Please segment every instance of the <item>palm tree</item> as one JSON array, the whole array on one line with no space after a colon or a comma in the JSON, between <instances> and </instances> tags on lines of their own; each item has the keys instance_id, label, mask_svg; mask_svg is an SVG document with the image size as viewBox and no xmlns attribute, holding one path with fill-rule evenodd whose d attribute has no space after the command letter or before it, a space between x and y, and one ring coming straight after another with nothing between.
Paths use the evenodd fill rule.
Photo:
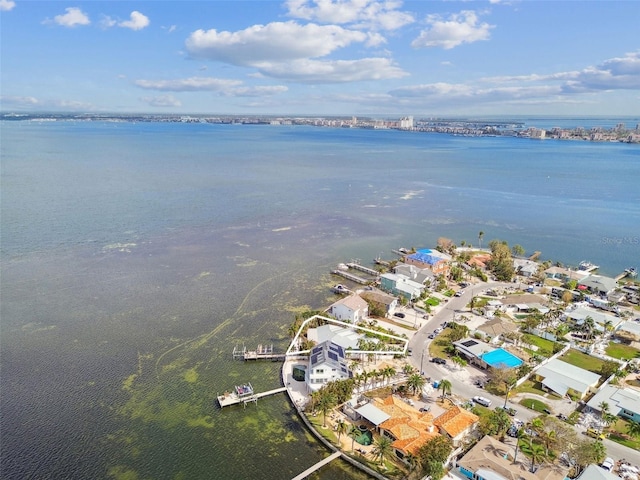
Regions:
<instances>
[{"instance_id":1,"label":"palm tree","mask_svg":"<svg viewBox=\"0 0 640 480\"><path fill-rule=\"evenodd\" d=\"M405 457L405 461L409 464L409 471L412 472L417 466L420 458L410 452L407 452L407 453Z\"/></svg>"},{"instance_id":2,"label":"palm tree","mask_svg":"<svg viewBox=\"0 0 640 480\"><path fill-rule=\"evenodd\" d=\"M419 374L411 374L407 381L408 388L416 394L425 386L426 380Z\"/></svg>"},{"instance_id":3,"label":"palm tree","mask_svg":"<svg viewBox=\"0 0 640 480\"><path fill-rule=\"evenodd\" d=\"M336 431L338 435L338 443L340 446L340 441L341 435L347 432L349 427L349 425L341 419L337 421L336 427Z\"/></svg>"},{"instance_id":4,"label":"palm tree","mask_svg":"<svg viewBox=\"0 0 640 480\"><path fill-rule=\"evenodd\" d=\"M335 405L335 400L332 392L322 389L318 392L319 394L316 405L319 410L323 413L323 427L326 428L326 415L328 411L332 409Z\"/></svg>"},{"instance_id":5,"label":"palm tree","mask_svg":"<svg viewBox=\"0 0 640 480\"><path fill-rule=\"evenodd\" d=\"M414 367L407 363L403 365L402 370L405 375L409 375L414 372Z\"/></svg>"},{"instance_id":6,"label":"palm tree","mask_svg":"<svg viewBox=\"0 0 640 480\"><path fill-rule=\"evenodd\" d=\"M478 236L480 250L482 247L482 240L484 236L484 232L483 231L479 231Z\"/></svg>"},{"instance_id":7,"label":"palm tree","mask_svg":"<svg viewBox=\"0 0 640 480\"><path fill-rule=\"evenodd\" d=\"M544 460L546 459L546 453L545 449L543 445L537 443L533 443L532 439L529 437L529 442L521 446L521 451L530 457L531 461L531 466L530 470L532 473L535 472L535 468L536 464L540 464Z\"/></svg>"},{"instance_id":8,"label":"palm tree","mask_svg":"<svg viewBox=\"0 0 640 480\"><path fill-rule=\"evenodd\" d=\"M352 453L354 450L354 443L356 438L360 435L360 431L356 425L352 424L351 424L348 429L347 434L352 440L352 449L351 447Z\"/></svg>"},{"instance_id":9,"label":"palm tree","mask_svg":"<svg viewBox=\"0 0 640 480\"><path fill-rule=\"evenodd\" d=\"M374 443L372 451L374 458L379 459L381 466L384 462L384 459L389 457L392 451L392 446L391 448L392 441L386 435L381 435Z\"/></svg>"},{"instance_id":10,"label":"palm tree","mask_svg":"<svg viewBox=\"0 0 640 480\"><path fill-rule=\"evenodd\" d=\"M629 422L627 426L627 433L632 437L636 438L640 438L640 422L630 421Z\"/></svg>"},{"instance_id":11,"label":"palm tree","mask_svg":"<svg viewBox=\"0 0 640 480\"><path fill-rule=\"evenodd\" d=\"M445 397L447 393L451 394L452 383L448 380L446 379L442 379L438 386L438 390L442 390L442 400L444 401Z\"/></svg>"}]
</instances>

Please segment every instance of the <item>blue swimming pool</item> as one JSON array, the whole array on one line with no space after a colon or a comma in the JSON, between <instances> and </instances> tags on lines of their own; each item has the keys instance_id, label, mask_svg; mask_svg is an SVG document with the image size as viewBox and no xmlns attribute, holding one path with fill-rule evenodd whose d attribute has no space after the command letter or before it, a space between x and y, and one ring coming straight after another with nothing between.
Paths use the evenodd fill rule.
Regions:
<instances>
[{"instance_id":1,"label":"blue swimming pool","mask_svg":"<svg viewBox=\"0 0 640 480\"><path fill-rule=\"evenodd\" d=\"M523 360L505 350L501 348L492 351L484 354L481 357L482 360L492 367L499 368L510 368L517 367L523 364Z\"/></svg>"}]
</instances>

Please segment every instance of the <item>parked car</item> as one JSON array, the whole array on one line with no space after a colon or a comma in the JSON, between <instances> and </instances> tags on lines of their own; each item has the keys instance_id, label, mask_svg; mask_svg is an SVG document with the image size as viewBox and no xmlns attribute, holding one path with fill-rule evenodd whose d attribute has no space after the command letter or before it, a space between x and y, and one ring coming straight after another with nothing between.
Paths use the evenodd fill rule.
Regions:
<instances>
[{"instance_id":1,"label":"parked car","mask_svg":"<svg viewBox=\"0 0 640 480\"><path fill-rule=\"evenodd\" d=\"M433 357L432 359L431 357L431 362L438 364L444 365L446 364L446 360L442 358L437 357Z\"/></svg>"},{"instance_id":2,"label":"parked car","mask_svg":"<svg viewBox=\"0 0 640 480\"><path fill-rule=\"evenodd\" d=\"M392 315L398 318L405 318L405 314L401 312L396 312Z\"/></svg>"},{"instance_id":3,"label":"parked car","mask_svg":"<svg viewBox=\"0 0 640 480\"><path fill-rule=\"evenodd\" d=\"M561 413L557 415L557 418L563 421L568 421L568 417L564 414Z\"/></svg>"},{"instance_id":4,"label":"parked car","mask_svg":"<svg viewBox=\"0 0 640 480\"><path fill-rule=\"evenodd\" d=\"M479 380L478 380L473 384L475 385L479 388L484 388L484 384Z\"/></svg>"},{"instance_id":5,"label":"parked car","mask_svg":"<svg viewBox=\"0 0 640 480\"><path fill-rule=\"evenodd\" d=\"M478 396L474 396L472 399L474 402L486 407L488 407L492 404L491 400L484 397Z\"/></svg>"},{"instance_id":6,"label":"parked car","mask_svg":"<svg viewBox=\"0 0 640 480\"><path fill-rule=\"evenodd\" d=\"M518 429L515 425L511 425L507 431L507 435L511 437L517 437Z\"/></svg>"},{"instance_id":7,"label":"parked car","mask_svg":"<svg viewBox=\"0 0 640 480\"><path fill-rule=\"evenodd\" d=\"M547 409L549 408L544 408L543 411L546 414L550 415L552 414L551 410Z\"/></svg>"},{"instance_id":8,"label":"parked car","mask_svg":"<svg viewBox=\"0 0 640 480\"><path fill-rule=\"evenodd\" d=\"M455 293L455 297L461 297L465 292L464 290L460 290Z\"/></svg>"},{"instance_id":9,"label":"parked car","mask_svg":"<svg viewBox=\"0 0 640 480\"><path fill-rule=\"evenodd\" d=\"M599 440L603 440L607 437L606 436L602 431L594 428L588 428L585 433L586 435Z\"/></svg>"},{"instance_id":10,"label":"parked car","mask_svg":"<svg viewBox=\"0 0 640 480\"><path fill-rule=\"evenodd\" d=\"M504 410L507 414L511 416L515 416L517 413L517 412L514 408L510 407L505 408L501 406L499 406L494 409L498 411Z\"/></svg>"},{"instance_id":11,"label":"parked car","mask_svg":"<svg viewBox=\"0 0 640 480\"><path fill-rule=\"evenodd\" d=\"M434 339L436 335L435 332L433 332L429 334L428 337L430 339Z\"/></svg>"},{"instance_id":12,"label":"parked car","mask_svg":"<svg viewBox=\"0 0 640 480\"><path fill-rule=\"evenodd\" d=\"M422 407L418 410L421 412L428 412L430 411L430 407L428 406L424 407Z\"/></svg>"},{"instance_id":13,"label":"parked car","mask_svg":"<svg viewBox=\"0 0 640 480\"><path fill-rule=\"evenodd\" d=\"M604 469L608 471L610 471L613 469L614 463L613 459L611 457L607 457L602 463L600 466Z\"/></svg>"}]
</instances>

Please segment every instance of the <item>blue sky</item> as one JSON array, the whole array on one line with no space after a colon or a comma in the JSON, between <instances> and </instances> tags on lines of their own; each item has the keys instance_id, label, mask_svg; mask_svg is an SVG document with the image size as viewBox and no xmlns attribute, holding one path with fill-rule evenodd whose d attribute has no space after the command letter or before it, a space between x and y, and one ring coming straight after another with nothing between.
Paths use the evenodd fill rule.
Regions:
<instances>
[{"instance_id":1,"label":"blue sky","mask_svg":"<svg viewBox=\"0 0 640 480\"><path fill-rule=\"evenodd\" d=\"M404 1L394 0L118 1L0 0L1 80L1 111L31 111L213 114L482 116L495 115L637 115L640 111L640 1Z\"/></svg>"}]
</instances>

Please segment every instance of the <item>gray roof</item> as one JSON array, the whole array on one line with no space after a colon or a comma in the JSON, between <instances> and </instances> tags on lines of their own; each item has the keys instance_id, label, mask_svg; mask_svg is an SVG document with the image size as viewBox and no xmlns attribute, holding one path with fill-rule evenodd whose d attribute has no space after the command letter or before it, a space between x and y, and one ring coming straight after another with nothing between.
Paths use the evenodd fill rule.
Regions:
<instances>
[{"instance_id":1,"label":"gray roof","mask_svg":"<svg viewBox=\"0 0 640 480\"><path fill-rule=\"evenodd\" d=\"M603 401L609 404L611 413L618 414L620 409L624 409L640 415L640 392L630 388L621 388L610 385L606 385L601 388L587 404L590 407L596 410L600 410L599 406Z\"/></svg>"},{"instance_id":2,"label":"gray roof","mask_svg":"<svg viewBox=\"0 0 640 480\"><path fill-rule=\"evenodd\" d=\"M377 426L392 417L372 404L368 403L355 410L356 412L376 426Z\"/></svg>"},{"instance_id":3,"label":"gray roof","mask_svg":"<svg viewBox=\"0 0 640 480\"><path fill-rule=\"evenodd\" d=\"M608 292L615 289L618 285L615 279L608 277L597 275L591 275L579 281L579 284L600 292Z\"/></svg>"},{"instance_id":4,"label":"gray roof","mask_svg":"<svg viewBox=\"0 0 640 480\"><path fill-rule=\"evenodd\" d=\"M590 386L594 386L600 380L600 375L570 364L556 358L549 361L548 363L537 369L535 373L543 377L542 383L559 394L564 395L569 388L582 393L586 392Z\"/></svg>"},{"instance_id":5,"label":"gray roof","mask_svg":"<svg viewBox=\"0 0 640 480\"><path fill-rule=\"evenodd\" d=\"M564 314L578 323L581 323L589 315L598 325L604 325L608 321L610 321L614 327L623 321L620 317L590 308L579 306L573 309L565 311Z\"/></svg>"},{"instance_id":6,"label":"gray roof","mask_svg":"<svg viewBox=\"0 0 640 480\"><path fill-rule=\"evenodd\" d=\"M591 464L584 470L577 480L619 480L618 476L597 466L598 465Z\"/></svg>"},{"instance_id":7,"label":"gray roof","mask_svg":"<svg viewBox=\"0 0 640 480\"><path fill-rule=\"evenodd\" d=\"M453 343L453 344L459 351L463 353L469 357L475 357L480 358L484 354L494 351L496 348L491 346L488 344L472 338L469 337Z\"/></svg>"}]
</instances>

